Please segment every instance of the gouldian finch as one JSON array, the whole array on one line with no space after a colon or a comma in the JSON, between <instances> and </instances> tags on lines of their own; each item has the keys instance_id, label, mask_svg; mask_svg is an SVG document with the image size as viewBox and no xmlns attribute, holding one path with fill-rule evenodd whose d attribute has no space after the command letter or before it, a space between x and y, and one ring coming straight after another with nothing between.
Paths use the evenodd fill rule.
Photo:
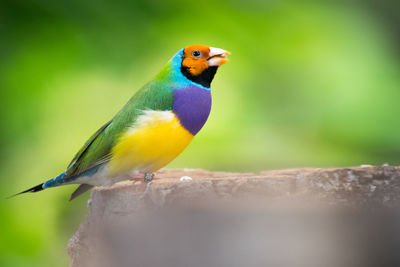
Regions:
<instances>
[{"instance_id":1,"label":"gouldian finch","mask_svg":"<svg viewBox=\"0 0 400 267\"><path fill-rule=\"evenodd\" d=\"M229 52L219 48L210 47L203 45L192 45L178 51L167 63L158 75L134 94L128 102L115 116L92 135L74 157L65 171L56 177L20 193L36 192L53 187L71 184L79 184L78 188L71 194L71 200L95 186L108 186L142 172L145 182L151 181L156 171L165 166L178 156L188 145L203 126L207 120L211 109L211 96L210 85L219 66L228 62L227 56Z\"/></svg>"}]
</instances>

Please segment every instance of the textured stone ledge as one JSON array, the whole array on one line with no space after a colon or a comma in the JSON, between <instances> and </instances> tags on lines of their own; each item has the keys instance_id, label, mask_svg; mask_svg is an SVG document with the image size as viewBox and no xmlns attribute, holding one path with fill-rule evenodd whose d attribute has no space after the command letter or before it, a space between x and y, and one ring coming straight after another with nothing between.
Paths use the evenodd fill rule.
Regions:
<instances>
[{"instance_id":1,"label":"textured stone ledge","mask_svg":"<svg viewBox=\"0 0 400 267\"><path fill-rule=\"evenodd\" d=\"M211 172L203 170L163 170L157 173L154 181L149 186L139 181L130 181L119 183L109 188L96 188L92 191L89 203L89 213L86 222L82 223L77 232L70 240L68 247L72 267L90 266L175 266L181 263L154 263L154 257L144 258L153 260L140 259L144 252L138 255L128 250L124 253L119 247L130 248L138 245L134 240L152 240L166 231L179 233L181 230L174 228L178 223L188 219L188 215L175 214L175 210L194 209L207 210L201 218L214 218L229 210L238 211L237 215L255 207L255 214L263 213L266 207L281 210L285 207L294 207L298 210L305 206L342 207L354 208L369 207L391 207L398 206L400 195L400 168L389 166L362 166L358 167L320 169L312 168L293 169L261 172L257 174L250 173ZM224 262L225 257L208 264L220 264L220 266L234 266L237 261L232 258L232 262ZM174 215L175 220L169 220L167 214L160 215L164 209ZM318 266L319 262L304 262L305 266ZM180 181L181 176L190 176L192 181ZM193 261L182 261L185 265L197 266ZM125 254L135 255L134 259L126 260ZM140 233L148 233L145 237L138 235L138 229L144 229ZM225 215L222 225L230 224ZM121 245L121 239L128 242L129 246ZM165 221L160 225L148 226L156 222ZM155 228L162 232L158 234L152 234ZM334 262L343 266L348 266L343 262ZM199 227L190 231L193 235ZM133 251L140 251L141 245ZM157 239L153 247L158 247ZM253 260L258 255L250 255ZM201 230L195 239L202 235ZM134 235L128 238L128 232ZM358 266L352 262L349 266ZM253 217L247 215L246 220ZM257 219L258 224L263 219ZM147 253L153 248L148 248ZM203 262L199 266L205 266ZM302 265L298 262L297 267Z\"/></svg>"}]
</instances>

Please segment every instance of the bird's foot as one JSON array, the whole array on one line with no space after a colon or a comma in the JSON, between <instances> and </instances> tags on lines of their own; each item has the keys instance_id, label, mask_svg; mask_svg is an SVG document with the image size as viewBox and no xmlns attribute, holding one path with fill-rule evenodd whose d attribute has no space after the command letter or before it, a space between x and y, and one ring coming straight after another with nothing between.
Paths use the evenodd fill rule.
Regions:
<instances>
[{"instance_id":1,"label":"bird's foot","mask_svg":"<svg viewBox=\"0 0 400 267\"><path fill-rule=\"evenodd\" d=\"M147 183L152 181L154 177L154 174L152 173L145 173L144 178L144 182L145 182Z\"/></svg>"}]
</instances>

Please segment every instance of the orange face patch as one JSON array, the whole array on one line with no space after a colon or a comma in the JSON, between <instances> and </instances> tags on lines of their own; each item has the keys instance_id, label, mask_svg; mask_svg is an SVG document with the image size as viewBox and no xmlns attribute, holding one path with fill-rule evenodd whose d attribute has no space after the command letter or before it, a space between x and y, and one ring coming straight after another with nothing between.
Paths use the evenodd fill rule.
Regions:
<instances>
[{"instance_id":1,"label":"orange face patch","mask_svg":"<svg viewBox=\"0 0 400 267\"><path fill-rule=\"evenodd\" d=\"M208 46L202 45L192 45L185 48L184 49L184 54L182 64L182 66L186 67L191 74L191 75L196 76L200 74L206 69L208 68L208 65L207 60L209 56L210 49Z\"/></svg>"}]
</instances>

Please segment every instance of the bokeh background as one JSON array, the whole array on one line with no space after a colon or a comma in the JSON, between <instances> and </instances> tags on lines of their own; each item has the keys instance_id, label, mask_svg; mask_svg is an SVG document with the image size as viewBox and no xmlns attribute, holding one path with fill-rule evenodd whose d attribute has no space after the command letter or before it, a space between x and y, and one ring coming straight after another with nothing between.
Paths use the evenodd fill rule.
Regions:
<instances>
[{"instance_id":1,"label":"bokeh background","mask_svg":"<svg viewBox=\"0 0 400 267\"><path fill-rule=\"evenodd\" d=\"M230 62L220 69L213 83L213 107L209 121L187 150L168 167L173 168L204 168L212 170L243 171L298 167L323 167L386 163L398 165L400 161L400 125L398 121L400 110L400 7L398 1L377 0L327 1L240 0L232 1L177 1L129 0L105 1L0 0L0 196L4 197L37 184L60 173L87 138L115 113L139 87L152 78L178 49L191 44L206 44L231 51ZM66 243L85 216L88 194L71 203L66 202L73 187L64 187L7 200L0 200L0 266L67 266Z\"/></svg>"}]
</instances>

